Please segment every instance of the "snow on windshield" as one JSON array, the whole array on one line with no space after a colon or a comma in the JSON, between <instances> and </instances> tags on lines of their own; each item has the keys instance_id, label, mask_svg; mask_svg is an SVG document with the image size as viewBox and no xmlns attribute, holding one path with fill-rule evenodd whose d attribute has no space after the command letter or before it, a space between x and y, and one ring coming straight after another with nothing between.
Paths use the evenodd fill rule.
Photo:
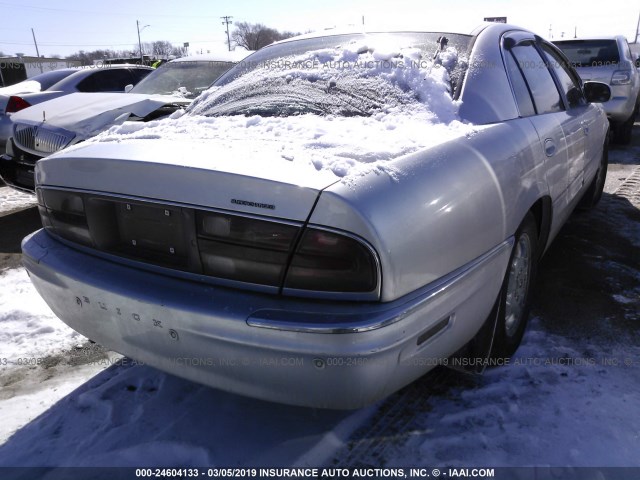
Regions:
<instances>
[{"instance_id":1,"label":"snow on windshield","mask_svg":"<svg viewBox=\"0 0 640 480\"><path fill-rule=\"evenodd\" d=\"M285 161L310 163L318 170L329 170L339 177L362 174L374 170L385 172L395 177L399 174L389 162L393 159L471 132L475 127L461 122L458 115L459 103L452 99L449 71L464 60L452 46L443 50L435 61L425 57L418 48L403 48L391 44L369 45L361 41L340 47L311 51L301 55L276 59L257 66L227 85L210 89L199 96L185 114L177 112L168 119L144 124L127 124L113 128L92 140L96 142L137 140L158 138L188 142L215 141L229 147L229 161L233 161L233 145L237 142L252 142L262 151L275 149Z\"/></svg>"}]
</instances>

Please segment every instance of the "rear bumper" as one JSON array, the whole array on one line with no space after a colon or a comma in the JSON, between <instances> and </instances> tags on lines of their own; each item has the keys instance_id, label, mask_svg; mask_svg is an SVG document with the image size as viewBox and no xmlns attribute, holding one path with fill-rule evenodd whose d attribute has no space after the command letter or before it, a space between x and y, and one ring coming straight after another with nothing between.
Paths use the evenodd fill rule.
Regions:
<instances>
[{"instance_id":1,"label":"rear bumper","mask_svg":"<svg viewBox=\"0 0 640 480\"><path fill-rule=\"evenodd\" d=\"M606 113L608 118L612 121L619 123L626 121L634 113L636 105L636 100L628 97L613 96L610 100L602 104Z\"/></svg>"},{"instance_id":2,"label":"rear bumper","mask_svg":"<svg viewBox=\"0 0 640 480\"><path fill-rule=\"evenodd\" d=\"M419 377L459 349L474 336L489 313L502 283L512 244L510 239L448 277L390 303L309 301L235 290L175 278L137 269L80 252L60 242L41 230L23 240L23 261L36 288L58 317L77 331L113 350L165 371L194 381L240 394L282 403L328 408L355 408L366 405L386 396Z\"/></svg>"}]
</instances>

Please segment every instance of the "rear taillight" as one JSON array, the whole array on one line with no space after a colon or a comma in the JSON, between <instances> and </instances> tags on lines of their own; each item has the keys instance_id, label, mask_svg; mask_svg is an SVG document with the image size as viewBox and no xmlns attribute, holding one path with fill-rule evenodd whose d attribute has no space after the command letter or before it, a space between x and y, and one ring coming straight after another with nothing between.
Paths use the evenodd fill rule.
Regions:
<instances>
[{"instance_id":1,"label":"rear taillight","mask_svg":"<svg viewBox=\"0 0 640 480\"><path fill-rule=\"evenodd\" d=\"M378 276L378 264L373 250L356 237L336 231L299 224L175 206L165 206L146 202L132 201L63 190L56 190L37 187L36 192L43 228L64 239L108 253L147 263L230 281L252 284L256 288L272 287L271 291L305 297L305 292L353 294L347 298L377 298Z\"/></svg>"},{"instance_id":2,"label":"rear taillight","mask_svg":"<svg viewBox=\"0 0 640 480\"><path fill-rule=\"evenodd\" d=\"M197 211L196 216L199 253L205 275L258 284L276 286L281 285L290 252L299 231L298 226L219 213Z\"/></svg>"},{"instance_id":3,"label":"rear taillight","mask_svg":"<svg viewBox=\"0 0 640 480\"><path fill-rule=\"evenodd\" d=\"M37 189L36 191L39 205L39 209L43 225L47 229L52 230L62 238L88 246L93 244L87 223L83 197L79 194L68 192L53 190L45 190Z\"/></svg>"},{"instance_id":4,"label":"rear taillight","mask_svg":"<svg viewBox=\"0 0 640 480\"><path fill-rule=\"evenodd\" d=\"M628 70L616 70L612 75L611 81L611 85L617 85L630 84L632 76L632 72Z\"/></svg>"},{"instance_id":5,"label":"rear taillight","mask_svg":"<svg viewBox=\"0 0 640 480\"><path fill-rule=\"evenodd\" d=\"M18 96L10 96L7 104L5 109L5 113L14 113L29 107L32 105L22 98Z\"/></svg>"},{"instance_id":6,"label":"rear taillight","mask_svg":"<svg viewBox=\"0 0 640 480\"><path fill-rule=\"evenodd\" d=\"M373 252L358 240L349 236L329 231L309 227L304 233L290 265L284 285L284 289L308 290L334 292L371 292L376 288L377 278L377 268Z\"/></svg>"}]
</instances>

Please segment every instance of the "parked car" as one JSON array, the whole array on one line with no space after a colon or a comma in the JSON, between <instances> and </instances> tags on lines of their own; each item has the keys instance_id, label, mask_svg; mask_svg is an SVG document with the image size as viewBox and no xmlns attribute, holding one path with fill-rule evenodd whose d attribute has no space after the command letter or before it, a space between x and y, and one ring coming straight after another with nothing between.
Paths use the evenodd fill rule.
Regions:
<instances>
[{"instance_id":1,"label":"parked car","mask_svg":"<svg viewBox=\"0 0 640 480\"><path fill-rule=\"evenodd\" d=\"M66 68L42 73L31 78L10 86L0 88L0 153L4 152L6 141L11 136L12 126L10 115L11 112L17 111L20 100L19 94L34 93L39 92L48 88L59 81L77 71L75 68Z\"/></svg>"},{"instance_id":2,"label":"parked car","mask_svg":"<svg viewBox=\"0 0 640 480\"><path fill-rule=\"evenodd\" d=\"M236 393L283 403L329 408L356 408L383 398L451 358L480 359L480 367L515 353L527 323L530 294L538 260L579 202L587 208L600 200L607 169L608 120L600 104L611 94L607 84L581 81L559 50L532 33L506 24L485 24L469 35L450 33L375 33L292 38L263 48L225 74L178 118L113 130L40 160L35 169L37 199L44 228L23 240L23 260L35 287L59 318L80 333L120 353L179 376Z\"/></svg>"},{"instance_id":3,"label":"parked car","mask_svg":"<svg viewBox=\"0 0 640 480\"><path fill-rule=\"evenodd\" d=\"M94 93L79 92L37 104L12 115L13 132L6 146L6 154L0 157L0 177L10 186L25 191L34 192L33 169L36 161L63 148L85 140L115 125L128 121L150 121L166 116L185 107L223 73L249 53L245 51L225 54L188 56L166 63L148 75L136 85L129 84L124 88L128 94L102 92Z\"/></svg>"},{"instance_id":4,"label":"parked car","mask_svg":"<svg viewBox=\"0 0 640 480\"><path fill-rule=\"evenodd\" d=\"M631 140L632 130L640 105L640 73L637 69L626 38L622 36L612 36L586 39L559 40L554 42L570 60L584 81L594 80L608 84L612 92L610 100L603 105L611 122L613 142L627 145Z\"/></svg>"}]
</instances>

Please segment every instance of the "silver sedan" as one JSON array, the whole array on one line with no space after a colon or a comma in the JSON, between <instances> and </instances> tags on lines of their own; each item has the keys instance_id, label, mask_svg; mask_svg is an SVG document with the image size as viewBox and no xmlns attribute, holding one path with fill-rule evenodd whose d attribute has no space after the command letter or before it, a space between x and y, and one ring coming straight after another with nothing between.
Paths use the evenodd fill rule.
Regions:
<instances>
[{"instance_id":1,"label":"silver sedan","mask_svg":"<svg viewBox=\"0 0 640 480\"><path fill-rule=\"evenodd\" d=\"M64 323L109 348L182 377L237 393L284 403L329 408L356 408L387 396L440 364L481 369L502 362L516 351L524 334L537 262L575 207L593 207L601 196L607 168L608 119L599 103L609 99L610 87L594 82L583 84L560 50L528 31L502 24L485 24L469 35L442 33L379 33L293 38L262 49L225 74L181 116L144 127L114 130L37 162L36 190L44 228L23 241L24 262L38 291Z\"/></svg>"}]
</instances>

